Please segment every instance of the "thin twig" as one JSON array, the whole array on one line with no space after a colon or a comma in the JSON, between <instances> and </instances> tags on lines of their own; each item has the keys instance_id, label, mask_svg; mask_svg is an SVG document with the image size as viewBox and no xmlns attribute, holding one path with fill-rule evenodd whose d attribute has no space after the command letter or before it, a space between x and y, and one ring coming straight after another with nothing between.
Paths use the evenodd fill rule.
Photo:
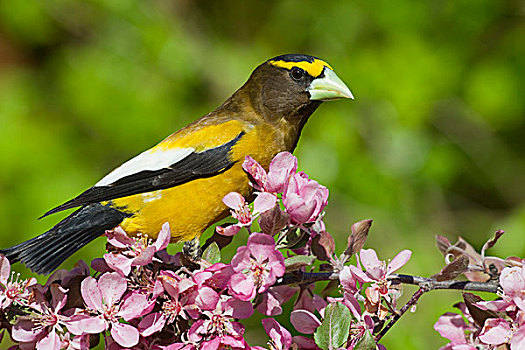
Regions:
<instances>
[{"instance_id":1,"label":"thin twig","mask_svg":"<svg viewBox=\"0 0 525 350\"><path fill-rule=\"evenodd\" d=\"M391 321L387 324L375 338L376 342L380 340L392 327L412 306L416 304L422 295L430 290L428 286L422 286L415 292L407 303L397 312L395 314Z\"/></svg>"},{"instance_id":2,"label":"thin twig","mask_svg":"<svg viewBox=\"0 0 525 350\"><path fill-rule=\"evenodd\" d=\"M454 280L446 281L437 281L432 278L428 278L417 276L398 274L393 274L389 276L389 280L393 282L422 286L423 285L429 285L429 290L440 290L444 289L451 290L475 291L484 292L497 293L499 285L496 281L482 282L458 281ZM302 284L318 282L319 281L335 280L339 279L339 273L335 272L313 272L293 271L286 274L277 281L276 285Z\"/></svg>"}]
</instances>

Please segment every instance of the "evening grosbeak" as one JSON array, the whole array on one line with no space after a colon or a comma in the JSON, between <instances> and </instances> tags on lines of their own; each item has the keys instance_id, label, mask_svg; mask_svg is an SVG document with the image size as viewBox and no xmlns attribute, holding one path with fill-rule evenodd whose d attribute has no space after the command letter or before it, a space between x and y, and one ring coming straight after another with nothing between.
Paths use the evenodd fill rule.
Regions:
<instances>
[{"instance_id":1,"label":"evening grosbeak","mask_svg":"<svg viewBox=\"0 0 525 350\"><path fill-rule=\"evenodd\" d=\"M44 234L10 248L0 251L12 262L21 261L34 272L48 274L58 267L63 261L86 244L119 225L130 235L142 234L155 239L164 223L169 222L172 242L193 242L193 247L198 246L198 238L207 227L228 216L229 210L221 199L230 192L237 192L246 197L250 196L252 191L247 174L243 171L242 164L246 156L250 155L266 169L274 156L281 151L294 151L302 129L309 117L323 101L353 97L349 89L337 76L329 64L315 57L295 53L272 58L256 68L244 85L214 111L169 136L158 144L121 165L80 195L49 211L44 216L71 208L81 207Z\"/></svg>"}]
</instances>

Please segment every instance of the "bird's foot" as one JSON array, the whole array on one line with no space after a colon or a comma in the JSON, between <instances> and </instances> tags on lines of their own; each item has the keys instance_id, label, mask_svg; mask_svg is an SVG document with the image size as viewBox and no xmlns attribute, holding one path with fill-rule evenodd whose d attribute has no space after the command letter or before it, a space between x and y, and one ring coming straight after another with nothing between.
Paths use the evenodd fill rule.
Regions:
<instances>
[{"instance_id":1,"label":"bird's foot","mask_svg":"<svg viewBox=\"0 0 525 350\"><path fill-rule=\"evenodd\" d=\"M201 258L202 252L200 246L200 242L199 237L196 237L190 241L185 242L182 251L183 255L191 261L196 262L198 262Z\"/></svg>"}]
</instances>

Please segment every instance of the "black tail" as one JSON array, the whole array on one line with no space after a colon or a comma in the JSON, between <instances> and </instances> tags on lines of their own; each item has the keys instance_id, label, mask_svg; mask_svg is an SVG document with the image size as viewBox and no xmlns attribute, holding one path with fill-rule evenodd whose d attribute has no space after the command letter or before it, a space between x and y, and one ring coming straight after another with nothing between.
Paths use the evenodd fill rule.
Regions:
<instances>
[{"instance_id":1,"label":"black tail","mask_svg":"<svg viewBox=\"0 0 525 350\"><path fill-rule=\"evenodd\" d=\"M51 230L32 239L12 247L0 251L0 253L5 255L11 263L19 261L23 263L34 272L40 274L49 274L54 270L66 259L85 245L101 235L107 230L115 227L120 224L127 214L113 208L99 204L90 204L79 209L53 227Z\"/></svg>"}]
</instances>

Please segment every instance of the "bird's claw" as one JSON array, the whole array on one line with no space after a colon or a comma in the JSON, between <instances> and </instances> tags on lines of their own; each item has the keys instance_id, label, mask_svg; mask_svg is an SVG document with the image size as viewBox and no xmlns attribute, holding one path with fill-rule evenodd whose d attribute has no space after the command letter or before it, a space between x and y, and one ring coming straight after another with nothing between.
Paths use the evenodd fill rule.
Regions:
<instances>
[{"instance_id":1,"label":"bird's claw","mask_svg":"<svg viewBox=\"0 0 525 350\"><path fill-rule=\"evenodd\" d=\"M182 251L183 255L191 261L196 262L197 262L201 259L202 253L200 246L200 242L199 237L196 237L190 241L185 242Z\"/></svg>"}]
</instances>

